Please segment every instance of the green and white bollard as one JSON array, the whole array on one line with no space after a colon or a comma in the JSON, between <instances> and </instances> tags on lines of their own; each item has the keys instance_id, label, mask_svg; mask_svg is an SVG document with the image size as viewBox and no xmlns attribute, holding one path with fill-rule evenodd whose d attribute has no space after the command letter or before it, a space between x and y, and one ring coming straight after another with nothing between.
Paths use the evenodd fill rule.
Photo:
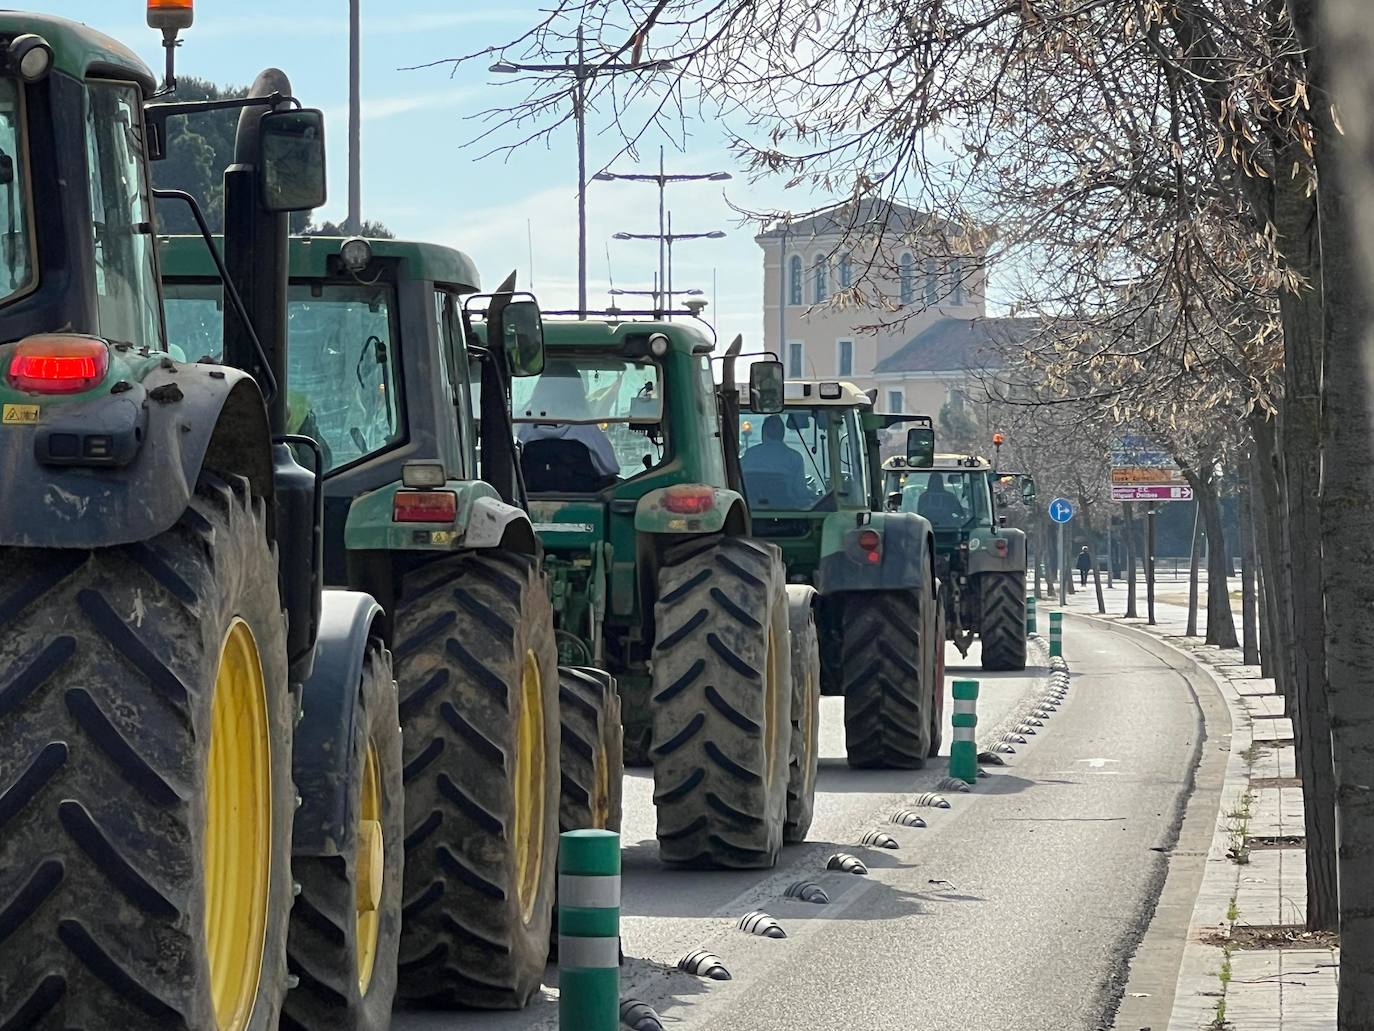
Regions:
<instances>
[{"instance_id":1,"label":"green and white bollard","mask_svg":"<svg viewBox=\"0 0 1374 1031\"><path fill-rule=\"evenodd\" d=\"M559 869L559 970L560 984L559 1023L561 1031L616 1031L619 1024L620 968L619 964L620 864L620 839L617 833L601 830L576 830L560 834Z\"/></svg>"},{"instance_id":2,"label":"green and white bollard","mask_svg":"<svg viewBox=\"0 0 1374 1031\"><path fill-rule=\"evenodd\" d=\"M1050 649L1049 653L1052 658L1062 656L1063 613L1056 611L1050 613Z\"/></svg>"},{"instance_id":3,"label":"green and white bollard","mask_svg":"<svg viewBox=\"0 0 1374 1031\"><path fill-rule=\"evenodd\" d=\"M978 775L976 732L977 721L976 706L979 690L979 682L970 680L955 680L953 684L954 709L952 717L952 738L949 763L949 775L970 784L976 783Z\"/></svg>"},{"instance_id":4,"label":"green and white bollard","mask_svg":"<svg viewBox=\"0 0 1374 1031\"><path fill-rule=\"evenodd\" d=\"M1037 619L1036 600L1034 596L1031 596L1026 599L1026 629L1029 636L1037 633Z\"/></svg>"}]
</instances>

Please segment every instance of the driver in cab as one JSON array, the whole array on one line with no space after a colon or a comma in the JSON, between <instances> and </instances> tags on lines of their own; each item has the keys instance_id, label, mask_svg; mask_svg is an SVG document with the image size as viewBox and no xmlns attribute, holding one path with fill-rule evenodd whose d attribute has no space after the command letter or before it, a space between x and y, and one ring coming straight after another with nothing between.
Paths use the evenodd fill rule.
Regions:
<instances>
[{"instance_id":1,"label":"driver in cab","mask_svg":"<svg viewBox=\"0 0 1374 1031\"><path fill-rule=\"evenodd\" d=\"M741 470L751 495L772 501L775 507L786 507L802 503L802 493L806 474L802 455L785 443L785 427L781 415L773 414L765 418L762 425L761 442L747 449L741 457Z\"/></svg>"},{"instance_id":2,"label":"driver in cab","mask_svg":"<svg viewBox=\"0 0 1374 1031\"><path fill-rule=\"evenodd\" d=\"M917 513L934 524L947 526L964 522L965 514L963 507L953 493L946 488L943 476L939 473L931 473L926 489L922 493L917 504Z\"/></svg>"},{"instance_id":3,"label":"driver in cab","mask_svg":"<svg viewBox=\"0 0 1374 1031\"><path fill-rule=\"evenodd\" d=\"M525 423L519 428L518 439L523 444L544 440L572 441L583 445L588 452L593 470L598 476L611 479L618 478L621 469L614 447L606 433L595 423L581 375L576 365L565 361L550 362L540 377L530 399L524 418L538 419L546 415L559 421Z\"/></svg>"}]
</instances>

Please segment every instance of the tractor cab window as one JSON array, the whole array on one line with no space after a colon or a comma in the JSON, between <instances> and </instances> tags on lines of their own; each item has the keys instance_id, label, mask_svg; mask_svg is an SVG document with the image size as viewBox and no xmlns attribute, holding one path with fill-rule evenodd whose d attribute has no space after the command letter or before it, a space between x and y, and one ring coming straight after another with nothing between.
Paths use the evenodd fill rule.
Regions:
<instances>
[{"instance_id":1,"label":"tractor cab window","mask_svg":"<svg viewBox=\"0 0 1374 1031\"><path fill-rule=\"evenodd\" d=\"M19 85L15 79L0 78L0 303L15 297L31 288L35 280L31 209Z\"/></svg>"},{"instance_id":2,"label":"tractor cab window","mask_svg":"<svg viewBox=\"0 0 1374 1031\"><path fill-rule=\"evenodd\" d=\"M935 529L962 529L991 522L991 503L986 474L977 471L969 472L957 470L921 470L917 471L889 471L887 488L889 493L902 492L901 510L917 513L929 520Z\"/></svg>"},{"instance_id":3,"label":"tractor cab window","mask_svg":"<svg viewBox=\"0 0 1374 1031\"><path fill-rule=\"evenodd\" d=\"M100 334L110 340L153 349L162 348L162 328L144 149L143 122L137 87L129 83L90 81L87 88L88 96L85 128L89 192L94 243L95 281Z\"/></svg>"},{"instance_id":4,"label":"tractor cab window","mask_svg":"<svg viewBox=\"0 0 1374 1031\"><path fill-rule=\"evenodd\" d=\"M761 416L749 411L740 415L741 466L751 508L763 511L832 511L842 508L867 508L867 482L863 439L852 410L836 407L798 408L788 407L784 413Z\"/></svg>"},{"instance_id":5,"label":"tractor cab window","mask_svg":"<svg viewBox=\"0 0 1374 1031\"><path fill-rule=\"evenodd\" d=\"M326 473L397 445L405 440L405 423L401 416L398 377L400 357L395 348L390 285L292 283L288 297L288 432L310 436L322 444ZM180 281L166 284L167 326L172 344L193 360L205 356L217 360L222 352L223 301L220 284Z\"/></svg>"},{"instance_id":6,"label":"tractor cab window","mask_svg":"<svg viewBox=\"0 0 1374 1031\"><path fill-rule=\"evenodd\" d=\"M550 356L540 376L517 379L513 383L512 417L522 449L522 469L530 492L592 493L656 467L664 460L665 446L663 429L664 407L661 369L656 362L586 355Z\"/></svg>"}]
</instances>

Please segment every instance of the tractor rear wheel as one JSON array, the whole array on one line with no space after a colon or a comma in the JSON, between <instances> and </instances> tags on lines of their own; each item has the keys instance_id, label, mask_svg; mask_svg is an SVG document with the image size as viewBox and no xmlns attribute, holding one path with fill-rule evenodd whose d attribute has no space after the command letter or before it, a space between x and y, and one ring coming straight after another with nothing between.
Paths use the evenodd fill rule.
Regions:
<instances>
[{"instance_id":1,"label":"tractor rear wheel","mask_svg":"<svg viewBox=\"0 0 1374 1031\"><path fill-rule=\"evenodd\" d=\"M844 614L838 676L844 687L846 740L849 765L856 768L922 769L930 748L932 686L922 668L920 595L913 589L846 593L841 607Z\"/></svg>"},{"instance_id":2,"label":"tractor rear wheel","mask_svg":"<svg viewBox=\"0 0 1374 1031\"><path fill-rule=\"evenodd\" d=\"M291 740L297 700L288 689L285 630L266 506L242 477L205 473L179 523L147 542L92 551L0 550L0 1028L182 1027L258 1031L276 1027L287 985L286 944L291 899L290 846L295 794L291 779Z\"/></svg>"},{"instance_id":3,"label":"tractor rear wheel","mask_svg":"<svg viewBox=\"0 0 1374 1031\"><path fill-rule=\"evenodd\" d=\"M344 811L357 816L349 837L340 842L340 856L295 856L291 868L301 891L292 910L287 962L300 984L288 997L281 1025L283 1031L386 1031L390 1026L400 937L404 832L401 739L391 657L381 641L370 641L358 686L348 773L340 789L348 793ZM305 699L307 720L311 704Z\"/></svg>"},{"instance_id":4,"label":"tractor rear wheel","mask_svg":"<svg viewBox=\"0 0 1374 1031\"><path fill-rule=\"evenodd\" d=\"M428 564L406 576L396 613L395 654L404 742L406 792L405 885L399 991L410 1002L437 1007L521 1009L540 986L548 951L556 867L559 794L558 675L551 611L540 567L532 556L496 550L451 556Z\"/></svg>"},{"instance_id":5,"label":"tractor rear wheel","mask_svg":"<svg viewBox=\"0 0 1374 1031\"><path fill-rule=\"evenodd\" d=\"M619 831L621 825L623 765L619 698L613 677L604 671L582 667L559 667L559 686L561 729L561 796L559 820L560 830L597 829Z\"/></svg>"},{"instance_id":6,"label":"tractor rear wheel","mask_svg":"<svg viewBox=\"0 0 1374 1031\"><path fill-rule=\"evenodd\" d=\"M979 635L983 669L989 671L1022 671L1026 664L1026 597L1024 572L997 573L982 573L977 578L981 612L979 626Z\"/></svg>"},{"instance_id":7,"label":"tractor rear wheel","mask_svg":"<svg viewBox=\"0 0 1374 1031\"><path fill-rule=\"evenodd\" d=\"M790 844L804 841L811 825L814 811L814 796L819 757L820 663L815 615L811 602L809 589L804 589L804 597L798 600L789 599L789 627L791 658L791 753L789 771L787 814L784 829L784 842Z\"/></svg>"},{"instance_id":8,"label":"tractor rear wheel","mask_svg":"<svg viewBox=\"0 0 1374 1031\"><path fill-rule=\"evenodd\" d=\"M739 538L712 537L690 540L669 549L659 575L652 671L653 758L660 856L667 863L697 867L766 868L774 866L782 846L789 770L791 689L785 572L777 547Z\"/></svg>"}]
</instances>

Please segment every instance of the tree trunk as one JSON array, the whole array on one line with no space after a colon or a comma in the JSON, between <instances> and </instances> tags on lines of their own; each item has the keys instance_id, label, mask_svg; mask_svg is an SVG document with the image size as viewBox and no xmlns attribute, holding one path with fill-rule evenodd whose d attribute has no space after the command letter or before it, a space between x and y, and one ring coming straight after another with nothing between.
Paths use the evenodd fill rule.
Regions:
<instances>
[{"instance_id":1,"label":"tree trunk","mask_svg":"<svg viewBox=\"0 0 1374 1031\"><path fill-rule=\"evenodd\" d=\"M1156 567L1156 517L1155 504L1152 502L1148 504L1146 515L1146 540L1144 558L1147 604L1147 625L1156 625L1155 602Z\"/></svg>"},{"instance_id":2,"label":"tree trunk","mask_svg":"<svg viewBox=\"0 0 1374 1031\"><path fill-rule=\"evenodd\" d=\"M1247 665L1257 665L1259 661L1259 648L1256 609L1256 562L1254 528L1252 514L1252 503L1248 487L1242 485L1238 492L1241 579L1242 583L1242 636L1243 662Z\"/></svg>"},{"instance_id":3,"label":"tree trunk","mask_svg":"<svg viewBox=\"0 0 1374 1031\"><path fill-rule=\"evenodd\" d=\"M1219 493L1213 471L1209 470L1195 476L1191 475L1208 541L1207 554L1208 580L1206 630L1205 643L1223 648L1235 648L1239 645L1229 595L1229 579L1227 575L1227 552L1221 515Z\"/></svg>"},{"instance_id":4,"label":"tree trunk","mask_svg":"<svg viewBox=\"0 0 1374 1031\"><path fill-rule=\"evenodd\" d=\"M1100 542L1094 539L1091 545L1093 550L1091 567L1096 594L1098 614L1106 614L1105 600L1099 561L1097 561L1096 550ZM1110 565L1110 555L1107 561Z\"/></svg>"},{"instance_id":5,"label":"tree trunk","mask_svg":"<svg viewBox=\"0 0 1374 1031\"><path fill-rule=\"evenodd\" d=\"M1201 556L1201 506L1195 503L1195 516L1191 544L1187 624L1184 636L1193 637L1198 636L1199 571Z\"/></svg>"},{"instance_id":6,"label":"tree trunk","mask_svg":"<svg viewBox=\"0 0 1374 1031\"><path fill-rule=\"evenodd\" d=\"M1138 618L1137 603L1137 575L1136 571L1137 551L1137 532L1133 504L1126 501L1123 505L1123 513L1127 570L1127 598L1124 618Z\"/></svg>"}]
</instances>

